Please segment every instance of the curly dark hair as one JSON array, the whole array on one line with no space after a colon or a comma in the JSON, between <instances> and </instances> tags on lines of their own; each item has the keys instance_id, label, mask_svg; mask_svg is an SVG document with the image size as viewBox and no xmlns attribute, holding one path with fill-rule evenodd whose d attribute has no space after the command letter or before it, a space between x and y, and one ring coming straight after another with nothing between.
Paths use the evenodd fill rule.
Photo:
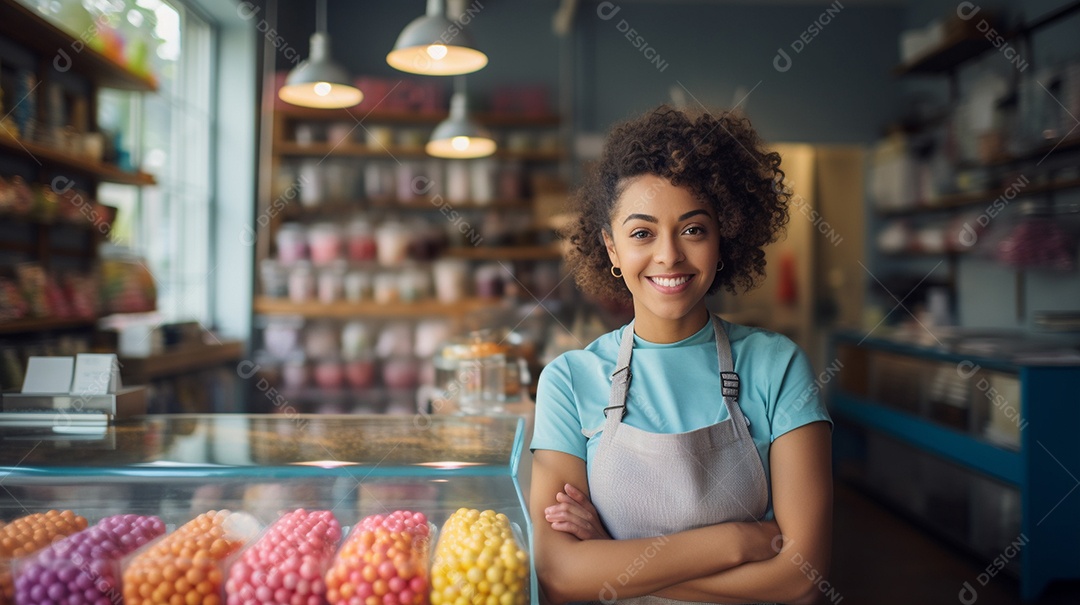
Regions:
<instances>
[{"instance_id":1,"label":"curly dark hair","mask_svg":"<svg viewBox=\"0 0 1080 605\"><path fill-rule=\"evenodd\" d=\"M634 178L649 174L665 178L676 186L688 188L697 199L710 203L720 224L721 258L725 264L708 291L712 293L724 287L731 292L751 290L765 273L765 245L777 241L787 222L790 190L784 185L780 154L768 150L747 119L731 112L690 114L665 105L637 118L614 126L609 135L599 164L570 202L580 218L568 227L570 249L567 260L579 287L586 293L610 302L629 303L633 300L624 282L610 274L610 262L601 234L610 231L617 199Z\"/></svg>"}]
</instances>

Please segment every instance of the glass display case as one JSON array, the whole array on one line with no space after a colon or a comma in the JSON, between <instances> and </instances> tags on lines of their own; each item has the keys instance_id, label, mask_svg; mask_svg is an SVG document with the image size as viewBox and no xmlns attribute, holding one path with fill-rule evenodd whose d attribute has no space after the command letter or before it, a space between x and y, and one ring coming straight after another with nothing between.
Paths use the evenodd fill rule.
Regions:
<instances>
[{"instance_id":1,"label":"glass display case","mask_svg":"<svg viewBox=\"0 0 1080 605\"><path fill-rule=\"evenodd\" d=\"M400 510L422 512L437 529L458 509L492 510L505 514L524 553L531 553L531 528L517 472L524 445L525 421L517 416L173 415L144 417L138 422L94 430L77 427L0 428L0 522L54 509L74 511L92 524L106 517L121 514L155 515L165 522L166 535L200 515L213 510L246 511L265 528L287 512L299 509L331 511L341 526L343 538L364 517ZM527 601L538 603L535 574L528 556Z\"/></svg>"}]
</instances>

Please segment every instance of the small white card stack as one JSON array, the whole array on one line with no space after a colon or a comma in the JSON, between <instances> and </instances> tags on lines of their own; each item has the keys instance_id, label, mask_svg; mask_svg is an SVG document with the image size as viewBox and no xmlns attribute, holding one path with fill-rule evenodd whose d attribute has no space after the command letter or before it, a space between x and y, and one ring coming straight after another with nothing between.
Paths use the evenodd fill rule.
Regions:
<instances>
[{"instance_id":1,"label":"small white card stack","mask_svg":"<svg viewBox=\"0 0 1080 605\"><path fill-rule=\"evenodd\" d=\"M66 357L30 357L22 389L23 394L68 394L80 396L116 394L121 387L118 361L115 354L79 354L76 358Z\"/></svg>"}]
</instances>

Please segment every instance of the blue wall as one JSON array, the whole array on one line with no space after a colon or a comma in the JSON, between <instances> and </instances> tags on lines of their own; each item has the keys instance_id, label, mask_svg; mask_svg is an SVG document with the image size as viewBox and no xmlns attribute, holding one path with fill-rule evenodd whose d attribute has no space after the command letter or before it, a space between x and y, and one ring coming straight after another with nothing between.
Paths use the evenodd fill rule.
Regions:
<instances>
[{"instance_id":1,"label":"blue wall","mask_svg":"<svg viewBox=\"0 0 1080 605\"><path fill-rule=\"evenodd\" d=\"M683 87L705 105L728 107L735 103L736 90L754 91L745 102L750 117L766 139L799 142L870 142L878 136L882 124L900 110L900 85L887 71L897 60L897 39L905 12L898 6L850 6L824 16L828 4L802 6L685 2L621 2L615 10L607 4L585 1L579 6L571 39L564 41L554 35L551 23L558 4L549 0L477 0L483 7L469 26L477 43L492 58L488 68L467 77L470 91L482 94L500 85L543 82L550 88L552 105L557 105L560 53L568 53L573 66L575 130L589 132L604 131L613 123L670 100L670 89ZM402 27L424 12L424 1L364 2L329 0L328 11L334 57L356 74L401 77L383 61ZM313 2L301 0L282 0L279 31L283 39L307 56L308 38L315 25ZM820 32L797 55L790 46L817 21ZM784 48L792 60L790 69L780 73L773 65L779 48ZM642 39L638 45L625 37L631 27Z\"/></svg>"}]
</instances>

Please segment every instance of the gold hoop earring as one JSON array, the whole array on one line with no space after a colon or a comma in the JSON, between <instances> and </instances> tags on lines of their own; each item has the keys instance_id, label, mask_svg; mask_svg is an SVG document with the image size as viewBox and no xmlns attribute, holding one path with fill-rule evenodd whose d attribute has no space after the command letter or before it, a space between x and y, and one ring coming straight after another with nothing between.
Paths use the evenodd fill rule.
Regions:
<instances>
[{"instance_id":1,"label":"gold hoop earring","mask_svg":"<svg viewBox=\"0 0 1080 605\"><path fill-rule=\"evenodd\" d=\"M610 269L611 274L616 278L621 278L623 274L622 274L621 270L617 267L613 266ZM617 269L620 272L616 273Z\"/></svg>"},{"instance_id":2,"label":"gold hoop earring","mask_svg":"<svg viewBox=\"0 0 1080 605\"><path fill-rule=\"evenodd\" d=\"M721 260L716 270L718 272L722 271L724 267L724 262Z\"/></svg>"}]
</instances>

